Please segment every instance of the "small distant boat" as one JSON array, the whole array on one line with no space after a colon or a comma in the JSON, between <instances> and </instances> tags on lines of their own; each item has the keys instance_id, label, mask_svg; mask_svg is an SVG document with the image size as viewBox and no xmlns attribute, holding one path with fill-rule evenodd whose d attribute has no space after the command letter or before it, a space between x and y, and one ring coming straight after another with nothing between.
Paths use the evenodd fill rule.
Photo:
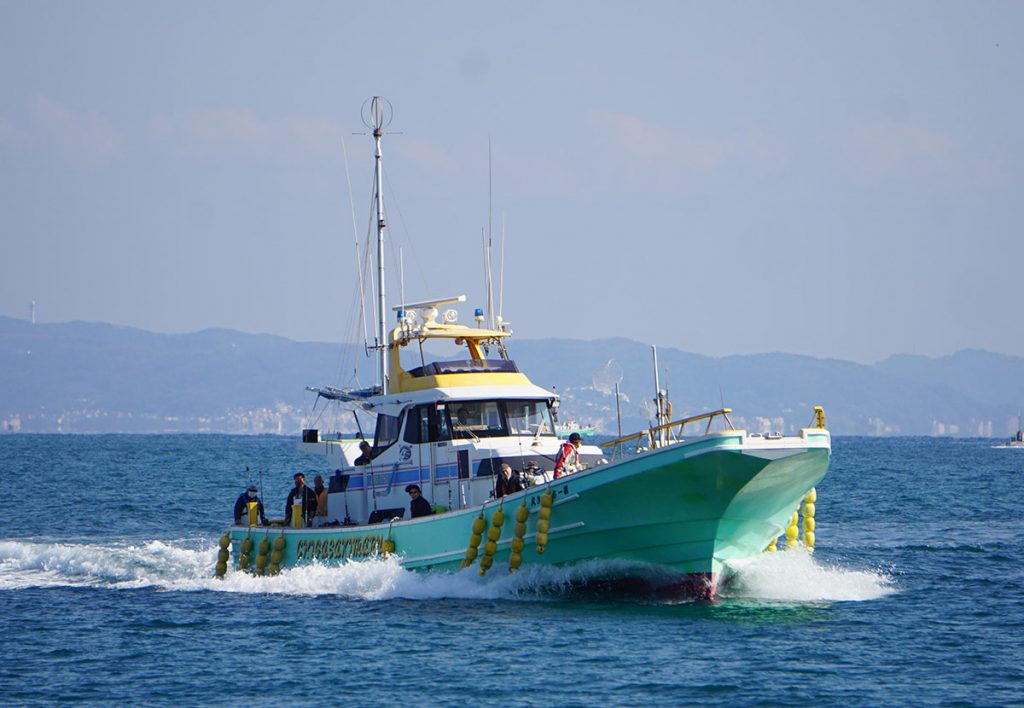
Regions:
<instances>
[{"instance_id":1,"label":"small distant boat","mask_svg":"<svg viewBox=\"0 0 1024 708\"><path fill-rule=\"evenodd\" d=\"M560 437L566 437L573 433L577 433L582 437L589 437L594 435L595 429L594 425L580 424L576 420L572 419L561 425L556 425L556 434Z\"/></svg>"},{"instance_id":2,"label":"small distant boat","mask_svg":"<svg viewBox=\"0 0 1024 708\"><path fill-rule=\"evenodd\" d=\"M1006 444L1006 447L1017 447L1024 448L1024 421L1022 421L1020 412L1018 415L1018 429L1014 437L1009 440Z\"/></svg>"}]
</instances>

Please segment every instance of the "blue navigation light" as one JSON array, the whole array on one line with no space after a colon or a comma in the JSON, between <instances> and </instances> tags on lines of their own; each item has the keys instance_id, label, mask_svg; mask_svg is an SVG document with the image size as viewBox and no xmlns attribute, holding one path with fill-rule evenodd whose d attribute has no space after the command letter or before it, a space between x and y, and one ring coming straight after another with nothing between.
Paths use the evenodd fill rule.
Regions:
<instances>
[{"instance_id":1,"label":"blue navigation light","mask_svg":"<svg viewBox=\"0 0 1024 708\"><path fill-rule=\"evenodd\" d=\"M405 316L405 311L400 309L401 310L397 310L397 318L398 320L402 320Z\"/></svg>"},{"instance_id":2,"label":"blue navigation light","mask_svg":"<svg viewBox=\"0 0 1024 708\"><path fill-rule=\"evenodd\" d=\"M477 317L481 317L485 314L482 308L476 308L475 311L475 316Z\"/></svg>"}]
</instances>

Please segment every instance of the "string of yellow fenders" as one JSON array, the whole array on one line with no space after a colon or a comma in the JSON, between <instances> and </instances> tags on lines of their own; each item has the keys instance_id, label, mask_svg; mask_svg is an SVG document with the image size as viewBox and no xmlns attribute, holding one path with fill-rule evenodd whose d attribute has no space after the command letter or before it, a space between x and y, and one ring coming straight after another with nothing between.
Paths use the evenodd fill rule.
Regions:
<instances>
[{"instance_id":1,"label":"string of yellow fenders","mask_svg":"<svg viewBox=\"0 0 1024 708\"><path fill-rule=\"evenodd\" d=\"M489 527L483 509L473 522L468 546L461 567L469 568L479 556L479 575L484 576L493 565L493 557L497 549L497 544L500 539L505 518L502 502L491 516ZM509 574L517 571L522 562L522 553L525 547L526 523L529 517L529 511L524 498L520 506L516 509L513 536L510 543ZM540 498L536 535L536 552L542 554L547 544L553 498L548 488ZM483 542L483 534L487 530L487 542ZM483 553L480 555L480 544L483 543Z\"/></svg>"},{"instance_id":2,"label":"string of yellow fenders","mask_svg":"<svg viewBox=\"0 0 1024 708\"><path fill-rule=\"evenodd\" d=\"M815 544L815 530L816 526L815 515L816 490L812 488L803 498L799 511L794 511L785 530L786 549L796 548L802 545L808 552L813 552ZM773 538L765 550L771 553L777 552L777 538ZM802 525L800 521L801 512L803 516ZM801 526L803 531L801 536Z\"/></svg>"},{"instance_id":3,"label":"string of yellow fenders","mask_svg":"<svg viewBox=\"0 0 1024 708\"><path fill-rule=\"evenodd\" d=\"M801 545L798 539L801 535L800 531L802 525L802 545L809 552L813 552L815 544L815 537L816 489L812 488L805 495L798 511L794 511L785 530L786 544L786 549L795 548ZM820 406L814 406L814 424L819 429L826 428L824 409ZM777 551L777 538L773 538L765 550L772 553ZM801 525L800 521L801 512L804 517Z\"/></svg>"}]
</instances>

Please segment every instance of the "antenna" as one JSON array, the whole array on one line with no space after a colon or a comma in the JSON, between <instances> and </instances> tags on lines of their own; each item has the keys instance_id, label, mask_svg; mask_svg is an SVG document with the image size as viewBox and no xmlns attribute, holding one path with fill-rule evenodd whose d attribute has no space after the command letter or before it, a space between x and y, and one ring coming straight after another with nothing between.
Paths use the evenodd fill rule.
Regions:
<instances>
[{"instance_id":1,"label":"antenna","mask_svg":"<svg viewBox=\"0 0 1024 708\"><path fill-rule=\"evenodd\" d=\"M499 273L499 290L498 313L499 318L503 316L503 294L504 272L505 240L505 217L503 211L502 218L501 243Z\"/></svg>"},{"instance_id":2,"label":"antenna","mask_svg":"<svg viewBox=\"0 0 1024 708\"><path fill-rule=\"evenodd\" d=\"M30 307L30 321L32 325L36 325L36 302L33 300Z\"/></svg>"},{"instance_id":3,"label":"antenna","mask_svg":"<svg viewBox=\"0 0 1024 708\"><path fill-rule=\"evenodd\" d=\"M387 395L389 387L388 381L385 278L384 267L384 231L386 226L384 217L383 196L381 139L385 128L390 125L393 115L393 110L389 101L379 96L375 96L363 103L362 112L362 119L365 125L372 130L375 143L375 193L377 228L378 304L378 337L377 346L379 354L379 369L381 389L382 394Z\"/></svg>"},{"instance_id":4,"label":"antenna","mask_svg":"<svg viewBox=\"0 0 1024 708\"><path fill-rule=\"evenodd\" d=\"M493 292L492 267L492 215L493 209L492 148L491 137L489 134L488 139L488 215L487 238L487 309L488 325L490 329L494 329Z\"/></svg>"},{"instance_id":5,"label":"antenna","mask_svg":"<svg viewBox=\"0 0 1024 708\"><path fill-rule=\"evenodd\" d=\"M403 248L400 246L399 251L400 292L401 303L405 304L404 281L404 259Z\"/></svg>"}]
</instances>

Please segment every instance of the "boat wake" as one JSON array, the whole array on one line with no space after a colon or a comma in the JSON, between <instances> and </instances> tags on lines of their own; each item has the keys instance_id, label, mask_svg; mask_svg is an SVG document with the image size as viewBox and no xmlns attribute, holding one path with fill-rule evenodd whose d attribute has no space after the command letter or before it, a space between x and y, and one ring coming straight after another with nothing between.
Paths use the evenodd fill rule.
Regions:
<instances>
[{"instance_id":1,"label":"boat wake","mask_svg":"<svg viewBox=\"0 0 1024 708\"><path fill-rule=\"evenodd\" d=\"M818 557L799 550L774 553L735 563L731 568L735 575L720 593L720 597L789 603L796 603L874 600L898 591L894 579L884 572L868 570L852 570L824 562Z\"/></svg>"},{"instance_id":2,"label":"boat wake","mask_svg":"<svg viewBox=\"0 0 1024 708\"><path fill-rule=\"evenodd\" d=\"M204 591L297 595L329 595L367 601L395 599L503 599L544 600L607 588L606 580L627 575L645 578L655 584L666 576L661 570L615 561L596 561L565 568L526 566L510 576L506 567L497 563L488 575L481 578L476 568L450 573L417 573L403 569L396 558L362 560L338 566L311 565L288 569L273 577L256 577L246 573L230 571L223 579L213 578L217 547L213 543L197 549L195 542L152 541L137 543L55 543L0 540L0 590L57 587L90 587L116 589L153 589L171 591ZM893 582L884 574L825 566L806 553L774 553L736 566L734 579L721 593L722 600L734 599L791 602L850 601L875 599L894 591ZM618 593L596 592L600 598L609 599Z\"/></svg>"}]
</instances>

